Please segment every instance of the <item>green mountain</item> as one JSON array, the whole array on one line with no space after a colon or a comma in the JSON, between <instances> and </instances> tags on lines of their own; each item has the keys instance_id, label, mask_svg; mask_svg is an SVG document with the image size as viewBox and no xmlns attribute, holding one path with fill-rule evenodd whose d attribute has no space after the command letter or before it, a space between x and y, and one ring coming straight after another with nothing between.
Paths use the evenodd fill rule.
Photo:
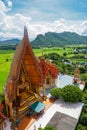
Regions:
<instances>
[{"instance_id":1,"label":"green mountain","mask_svg":"<svg viewBox=\"0 0 87 130\"><path fill-rule=\"evenodd\" d=\"M17 44L21 41L18 39L12 39L8 40L0 41L0 44L11 44L9 45L13 44Z\"/></svg>"},{"instance_id":2,"label":"green mountain","mask_svg":"<svg viewBox=\"0 0 87 130\"><path fill-rule=\"evenodd\" d=\"M62 47L68 45L83 44L87 44L87 36L81 36L73 32L74 33L70 32L57 33L51 32L47 32L49 33L45 33L45 35L43 35L41 34L36 37L36 39L31 42L32 46L35 47L56 47L61 46Z\"/></svg>"},{"instance_id":3,"label":"green mountain","mask_svg":"<svg viewBox=\"0 0 87 130\"><path fill-rule=\"evenodd\" d=\"M45 33L45 35L40 34L40 35L37 36L35 40L32 41L31 44L33 48L48 47L64 47L70 45L86 44L87 44L87 36L81 36L73 32L74 33L68 32L59 33L51 32L47 32L49 33ZM18 39L12 39L10 40L0 41L0 47L1 51L3 49L8 50L6 49L11 49L15 50L18 45L21 41Z\"/></svg>"},{"instance_id":4,"label":"green mountain","mask_svg":"<svg viewBox=\"0 0 87 130\"><path fill-rule=\"evenodd\" d=\"M20 42L20 40L18 39L10 39L12 40L8 40L0 41L0 50L7 50L12 49L10 50L15 50L18 45Z\"/></svg>"}]
</instances>

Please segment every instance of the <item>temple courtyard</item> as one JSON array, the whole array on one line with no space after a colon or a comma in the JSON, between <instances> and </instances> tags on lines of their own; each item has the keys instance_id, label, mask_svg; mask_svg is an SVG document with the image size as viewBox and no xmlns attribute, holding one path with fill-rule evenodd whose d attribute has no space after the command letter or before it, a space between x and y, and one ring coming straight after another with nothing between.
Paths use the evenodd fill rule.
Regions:
<instances>
[{"instance_id":1,"label":"temple courtyard","mask_svg":"<svg viewBox=\"0 0 87 130\"><path fill-rule=\"evenodd\" d=\"M83 104L79 102L77 103L73 103L65 102L61 99L55 100L54 98L53 100L51 96L48 92L48 97L46 101L43 102L46 106L43 114L38 116L39 117L35 118L31 116L29 117L25 116L21 121L19 125L18 130L38 130L39 126L40 127L44 128L46 125L50 125L54 126L57 130L74 130L78 121L83 105ZM59 87L64 87L65 85L72 84L73 77L72 76L64 75L59 75L59 76L56 82L56 86ZM10 124L12 124L7 121L6 124L7 122L7 128L6 126L5 130L10 130ZM81 83L79 87L80 87L83 91L84 87Z\"/></svg>"},{"instance_id":2,"label":"temple courtyard","mask_svg":"<svg viewBox=\"0 0 87 130\"><path fill-rule=\"evenodd\" d=\"M45 111L44 115L38 118L28 129L29 130L34 130L35 125L36 126L36 130L38 130L38 129L40 126L40 124L43 129L47 124L51 124L52 125L55 127L56 127L54 124L55 124L56 121L58 121L56 125L58 130L74 130L79 118L82 108L83 104L79 102L80 103L75 103L75 104L67 102L62 101L64 100L58 99L58 100L54 102L52 106L47 110ZM52 124L50 122L55 114L56 113L60 113L56 115L61 115L62 118L59 117L61 116L57 116L56 120L52 119L54 120L54 123ZM64 119L69 119L68 121ZM62 126L63 123L63 128L61 128ZM66 121L64 124L64 120ZM66 129L65 128L64 126L66 126ZM66 116L63 116L64 115ZM69 126L69 129L68 128Z\"/></svg>"},{"instance_id":3,"label":"temple courtyard","mask_svg":"<svg viewBox=\"0 0 87 130\"><path fill-rule=\"evenodd\" d=\"M40 117L35 121L34 122L30 127L26 129L27 130L27 129L30 130L34 130L35 127L36 129L37 130L38 130L39 127L41 126L43 128L47 125L51 125L55 127L56 129L61 130L75 130L75 128L79 118L83 105L84 104L79 102L77 103L73 103L65 102L61 99L59 99L55 101L49 108L49 109L46 110L43 116ZM57 79L56 84L57 87L61 87L61 88L65 86L65 85L72 84L73 78L73 76L63 75L60 74ZM78 86L76 86L83 90L84 89L84 85L81 84ZM49 99L51 95L49 93L48 95Z\"/></svg>"}]
</instances>

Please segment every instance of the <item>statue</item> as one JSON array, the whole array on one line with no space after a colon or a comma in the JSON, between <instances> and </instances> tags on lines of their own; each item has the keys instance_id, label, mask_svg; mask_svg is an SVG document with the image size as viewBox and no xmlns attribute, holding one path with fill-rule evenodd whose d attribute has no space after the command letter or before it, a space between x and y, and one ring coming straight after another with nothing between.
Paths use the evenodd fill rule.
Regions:
<instances>
[{"instance_id":1,"label":"statue","mask_svg":"<svg viewBox=\"0 0 87 130\"><path fill-rule=\"evenodd\" d=\"M25 76L23 73L21 76L20 74L20 85L17 86L17 94L18 106L19 110L22 106L22 109L24 105L24 108L27 108L27 104L33 100L34 100L39 97L38 96L35 92L34 93L31 89L31 84L30 86L29 82L26 81Z\"/></svg>"},{"instance_id":2,"label":"statue","mask_svg":"<svg viewBox=\"0 0 87 130\"><path fill-rule=\"evenodd\" d=\"M77 67L74 71L74 76L73 83L80 84L81 82L80 75L80 71Z\"/></svg>"},{"instance_id":3,"label":"statue","mask_svg":"<svg viewBox=\"0 0 87 130\"><path fill-rule=\"evenodd\" d=\"M27 95L27 91L28 93L30 88L30 87L29 83L25 81L25 77L26 76L22 75L20 77L20 82L21 82L19 86L17 86L17 96L20 97L18 96L22 97L24 94L26 98ZM33 93L31 90L30 92Z\"/></svg>"}]
</instances>

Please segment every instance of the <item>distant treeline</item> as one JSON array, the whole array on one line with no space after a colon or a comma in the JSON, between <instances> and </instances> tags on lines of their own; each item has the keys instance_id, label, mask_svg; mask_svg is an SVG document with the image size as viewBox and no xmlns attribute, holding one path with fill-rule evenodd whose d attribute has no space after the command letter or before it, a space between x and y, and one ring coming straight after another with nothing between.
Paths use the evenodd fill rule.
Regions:
<instances>
[{"instance_id":1,"label":"distant treeline","mask_svg":"<svg viewBox=\"0 0 87 130\"><path fill-rule=\"evenodd\" d=\"M31 42L32 48L36 48L40 49L38 48L49 47L47 48L54 47L64 47L71 46L73 47L79 45L77 46L85 45L86 47L87 43L87 36L81 36L73 32L74 33L69 32L57 33L51 32L47 32L49 33L45 33L45 35L43 35L41 34L36 37L35 40L34 40ZM0 49L6 50L10 49L15 50L17 46L21 41L17 39L10 39L12 40L0 41Z\"/></svg>"},{"instance_id":2,"label":"distant treeline","mask_svg":"<svg viewBox=\"0 0 87 130\"><path fill-rule=\"evenodd\" d=\"M6 44L8 45L0 45L0 50L15 50L16 49L18 45L12 45L8 44L10 45Z\"/></svg>"}]
</instances>

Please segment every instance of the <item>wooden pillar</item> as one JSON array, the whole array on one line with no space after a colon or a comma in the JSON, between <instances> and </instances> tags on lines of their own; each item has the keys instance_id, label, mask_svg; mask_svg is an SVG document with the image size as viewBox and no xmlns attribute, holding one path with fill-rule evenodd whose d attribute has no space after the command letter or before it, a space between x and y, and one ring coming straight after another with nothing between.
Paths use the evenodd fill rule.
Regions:
<instances>
[{"instance_id":1,"label":"wooden pillar","mask_svg":"<svg viewBox=\"0 0 87 130\"><path fill-rule=\"evenodd\" d=\"M9 98L8 100L7 96L5 96L5 100L6 108L6 113L8 117L9 115L9 108L8 110L9 104Z\"/></svg>"},{"instance_id":2,"label":"wooden pillar","mask_svg":"<svg viewBox=\"0 0 87 130\"><path fill-rule=\"evenodd\" d=\"M46 100L47 96L46 95L45 88L45 84L42 85L43 96L43 100Z\"/></svg>"},{"instance_id":3,"label":"wooden pillar","mask_svg":"<svg viewBox=\"0 0 87 130\"><path fill-rule=\"evenodd\" d=\"M44 84L42 85L43 97L45 96L45 85Z\"/></svg>"},{"instance_id":4,"label":"wooden pillar","mask_svg":"<svg viewBox=\"0 0 87 130\"><path fill-rule=\"evenodd\" d=\"M6 112L8 118L9 115L8 104L6 104Z\"/></svg>"},{"instance_id":5,"label":"wooden pillar","mask_svg":"<svg viewBox=\"0 0 87 130\"><path fill-rule=\"evenodd\" d=\"M4 121L2 124L2 129L0 130L4 130L5 126L4 128Z\"/></svg>"},{"instance_id":6,"label":"wooden pillar","mask_svg":"<svg viewBox=\"0 0 87 130\"><path fill-rule=\"evenodd\" d=\"M40 87L37 86L36 88L36 92L39 96L40 94Z\"/></svg>"},{"instance_id":7,"label":"wooden pillar","mask_svg":"<svg viewBox=\"0 0 87 130\"><path fill-rule=\"evenodd\" d=\"M53 84L52 82L53 85L51 86L55 86L55 77L53 80Z\"/></svg>"},{"instance_id":8,"label":"wooden pillar","mask_svg":"<svg viewBox=\"0 0 87 130\"><path fill-rule=\"evenodd\" d=\"M50 77L49 80L49 86L52 87L52 77Z\"/></svg>"},{"instance_id":9,"label":"wooden pillar","mask_svg":"<svg viewBox=\"0 0 87 130\"><path fill-rule=\"evenodd\" d=\"M12 102L10 102L9 104L10 112L10 116L12 120L13 118L13 111L12 106Z\"/></svg>"}]
</instances>

